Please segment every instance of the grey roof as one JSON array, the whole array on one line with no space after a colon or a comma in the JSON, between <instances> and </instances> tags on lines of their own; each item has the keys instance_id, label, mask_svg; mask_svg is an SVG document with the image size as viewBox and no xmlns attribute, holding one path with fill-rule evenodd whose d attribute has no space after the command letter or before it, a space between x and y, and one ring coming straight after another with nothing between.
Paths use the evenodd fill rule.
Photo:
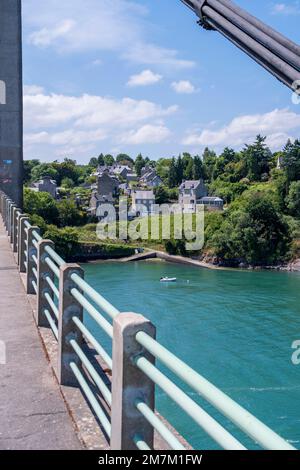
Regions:
<instances>
[{"instance_id":1,"label":"grey roof","mask_svg":"<svg viewBox=\"0 0 300 470\"><path fill-rule=\"evenodd\" d=\"M199 201L206 202L224 202L223 199L222 199L218 197L204 197Z\"/></svg>"},{"instance_id":2,"label":"grey roof","mask_svg":"<svg viewBox=\"0 0 300 470\"><path fill-rule=\"evenodd\" d=\"M180 189L195 189L201 184L201 180L188 180L190 181L185 181L181 184Z\"/></svg>"}]
</instances>

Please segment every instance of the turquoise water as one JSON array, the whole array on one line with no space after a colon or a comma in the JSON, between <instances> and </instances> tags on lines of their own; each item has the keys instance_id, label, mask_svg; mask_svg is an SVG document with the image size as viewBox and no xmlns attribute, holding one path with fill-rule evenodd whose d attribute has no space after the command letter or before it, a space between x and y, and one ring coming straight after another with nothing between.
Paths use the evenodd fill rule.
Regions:
<instances>
[{"instance_id":1,"label":"turquoise water","mask_svg":"<svg viewBox=\"0 0 300 470\"><path fill-rule=\"evenodd\" d=\"M271 272L215 271L158 262L140 262L131 264L111 263L85 265L86 279L111 302L122 311L131 311L144 314L156 325L158 340L191 366L300 449L300 367L291 364L292 342L300 338L300 277L296 274ZM188 440L196 449L212 449L219 448L188 417L159 390L157 390L157 407ZM242 437L239 431L214 411L214 416L238 437ZM159 279L164 275L178 278L178 284L160 284ZM211 413L212 409L188 389L183 388ZM108 346L106 338L91 324L95 333ZM243 442L252 449L255 445L243 437Z\"/></svg>"}]
</instances>

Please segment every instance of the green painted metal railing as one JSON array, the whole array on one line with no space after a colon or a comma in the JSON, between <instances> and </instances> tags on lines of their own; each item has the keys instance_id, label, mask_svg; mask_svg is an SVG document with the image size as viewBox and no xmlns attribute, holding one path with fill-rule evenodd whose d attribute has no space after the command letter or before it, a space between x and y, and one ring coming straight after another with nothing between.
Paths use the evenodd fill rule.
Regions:
<instances>
[{"instance_id":1,"label":"green painted metal railing","mask_svg":"<svg viewBox=\"0 0 300 470\"><path fill-rule=\"evenodd\" d=\"M207 413L195 400L156 366L155 361L159 361L181 382L186 385L223 415L242 432L262 448L272 450L295 450L290 444L158 342L143 329L135 331L136 322L141 316L132 314L133 334L126 339L124 331L120 340L124 341L124 357L129 354L130 366L125 368L107 352L105 348L84 323L81 311L91 317L99 328L113 343L114 348L119 338L119 326L122 313L112 305L88 284L81 276L79 267L67 264L29 222L22 213L5 194L0 192L0 209L4 223L21 269L26 269L28 293L35 295L37 299L37 309L41 308L41 317L37 317L38 326L47 324L51 329L60 351L61 368L65 366L64 362L69 358L66 372L71 371L108 438L113 442L118 442L118 438L133 428L127 447L149 451L151 447L144 434L157 432L166 444L166 448L177 450L185 450L188 446L185 440L154 410L154 395L150 400L146 398L146 389L155 384L222 448L230 450L246 450L245 445L237 439L214 418ZM127 416L120 403L120 374L125 379L126 374L139 375L133 391L128 387L121 390L121 400L125 409L129 406L130 412ZM109 408L112 416L120 409L122 416L119 421L110 417ZM107 369L112 372L112 388L109 380L105 380ZM67 323L70 334L62 336ZM64 272L67 267L69 276L64 282ZM65 379L62 374L59 381L65 385ZM123 444L113 444L121 450ZM96 352L97 362L92 351ZM102 400L106 403L107 407L103 406Z\"/></svg>"}]
</instances>

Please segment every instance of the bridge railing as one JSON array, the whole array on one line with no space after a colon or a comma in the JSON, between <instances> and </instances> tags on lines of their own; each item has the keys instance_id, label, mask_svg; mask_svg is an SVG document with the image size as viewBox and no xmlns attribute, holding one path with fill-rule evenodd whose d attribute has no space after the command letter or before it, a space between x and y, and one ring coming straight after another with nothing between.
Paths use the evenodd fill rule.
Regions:
<instances>
[{"instance_id":1,"label":"bridge railing","mask_svg":"<svg viewBox=\"0 0 300 470\"><path fill-rule=\"evenodd\" d=\"M20 271L26 275L27 294L36 296L35 320L38 327L51 328L58 347L57 375L61 385L80 387L114 450L149 450L154 448L154 431L166 442L166 448L184 450L187 444L155 409L155 391L157 386L216 443L225 450L246 450L245 445L208 413L183 389L183 385L203 399L253 441L262 448L272 450L294 450L290 444L159 343L156 339L156 330L149 320L138 314L121 312L112 305L84 280L84 271L79 265L66 263L56 252L53 242L42 238L38 227L32 226L29 217L18 208L8 196L0 191L0 210ZM112 341L112 357L88 326L87 317L93 318L94 324ZM168 370L168 376L157 367L157 361ZM176 383L169 377L169 373L177 378ZM107 371L112 375L112 381L108 380Z\"/></svg>"}]
</instances>

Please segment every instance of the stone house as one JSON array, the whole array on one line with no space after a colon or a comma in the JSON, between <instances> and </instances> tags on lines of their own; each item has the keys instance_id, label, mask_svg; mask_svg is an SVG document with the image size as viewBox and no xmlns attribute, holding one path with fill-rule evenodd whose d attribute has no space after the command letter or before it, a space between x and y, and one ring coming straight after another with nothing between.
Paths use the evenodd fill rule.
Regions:
<instances>
[{"instance_id":1,"label":"stone house","mask_svg":"<svg viewBox=\"0 0 300 470\"><path fill-rule=\"evenodd\" d=\"M154 191L147 191L137 190L132 192L132 211L138 215L142 216L146 216L152 214L154 209L153 207L155 204L155 196L153 192Z\"/></svg>"},{"instance_id":2,"label":"stone house","mask_svg":"<svg viewBox=\"0 0 300 470\"><path fill-rule=\"evenodd\" d=\"M200 200L207 196L207 190L205 186L204 181L201 179L199 180L184 181L181 185L179 189L179 204L184 208L185 212L192 213L196 212L196 208L197 204L201 204Z\"/></svg>"},{"instance_id":3,"label":"stone house","mask_svg":"<svg viewBox=\"0 0 300 470\"><path fill-rule=\"evenodd\" d=\"M55 199L57 198L57 184L55 180L51 179L51 177L49 176L44 176L42 179L37 182L33 183L30 189L36 192L45 192L49 194Z\"/></svg>"},{"instance_id":4,"label":"stone house","mask_svg":"<svg viewBox=\"0 0 300 470\"><path fill-rule=\"evenodd\" d=\"M106 171L99 175L97 179L97 183L94 188L90 201L89 208L89 212L93 215L97 215L97 210L101 204L113 204L118 196L119 192L119 183L116 177L111 177Z\"/></svg>"},{"instance_id":5,"label":"stone house","mask_svg":"<svg viewBox=\"0 0 300 470\"><path fill-rule=\"evenodd\" d=\"M157 174L155 170L149 167L147 172L142 170L142 175L140 179L140 182L142 185L154 188L160 186L163 182L159 176Z\"/></svg>"}]
</instances>

